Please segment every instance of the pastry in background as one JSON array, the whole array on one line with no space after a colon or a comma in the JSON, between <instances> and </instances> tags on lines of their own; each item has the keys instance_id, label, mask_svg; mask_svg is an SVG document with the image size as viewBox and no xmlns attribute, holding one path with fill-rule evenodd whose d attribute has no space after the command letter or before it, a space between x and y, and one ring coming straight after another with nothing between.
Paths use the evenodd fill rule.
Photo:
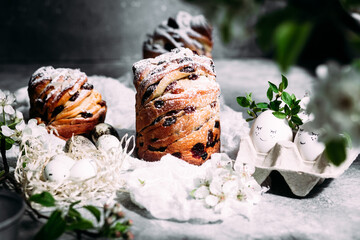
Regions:
<instances>
[{"instance_id":1,"label":"pastry in background","mask_svg":"<svg viewBox=\"0 0 360 240\"><path fill-rule=\"evenodd\" d=\"M220 151L220 130L219 101L220 89L216 79L213 61L207 57L194 54L190 49L180 48L156 57L142 60L133 65L134 79L134 84L137 91L136 96L136 150L138 157L148 161L155 161L167 154L171 154L192 164L200 165L210 158L211 154Z\"/></svg>"},{"instance_id":2,"label":"pastry in background","mask_svg":"<svg viewBox=\"0 0 360 240\"><path fill-rule=\"evenodd\" d=\"M199 55L204 55L211 58L212 57L211 53L213 44L212 37L212 28L203 15L193 16L186 12L180 11L175 18L170 17L170 18L162 23L157 27L152 35L148 35L148 39L143 43L143 58L153 58L162 54L170 51L173 49L182 47L190 49Z\"/></svg>"},{"instance_id":3,"label":"pastry in background","mask_svg":"<svg viewBox=\"0 0 360 240\"><path fill-rule=\"evenodd\" d=\"M85 134L89 134L97 123L104 122L107 109L106 102L102 100L100 93L94 89L92 84L88 83L88 79L86 74L77 69L59 68L55 69L49 65L48 67L42 67L35 71L30 80L28 86L28 92L30 100L30 118L36 118L39 123L43 123L47 126L48 130L55 129L61 139L69 139L72 135Z\"/></svg>"}]
</instances>

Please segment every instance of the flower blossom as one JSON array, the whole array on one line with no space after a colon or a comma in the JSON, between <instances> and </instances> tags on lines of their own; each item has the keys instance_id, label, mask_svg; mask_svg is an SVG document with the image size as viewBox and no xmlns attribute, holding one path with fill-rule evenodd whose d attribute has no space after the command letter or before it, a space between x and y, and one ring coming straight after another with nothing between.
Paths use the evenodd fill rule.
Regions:
<instances>
[{"instance_id":1,"label":"flower blossom","mask_svg":"<svg viewBox=\"0 0 360 240\"><path fill-rule=\"evenodd\" d=\"M4 136L12 138L15 141L20 141L21 139L22 132L26 126L24 120L22 120L17 124L16 125L14 130L10 128L6 125L1 126L1 131Z\"/></svg>"},{"instance_id":2,"label":"flower blossom","mask_svg":"<svg viewBox=\"0 0 360 240\"><path fill-rule=\"evenodd\" d=\"M7 114L11 115L15 114L15 110L12 106L15 102L15 98L14 94L11 93L7 91L4 91L0 90L0 105L3 109L3 111Z\"/></svg>"},{"instance_id":3,"label":"flower blossom","mask_svg":"<svg viewBox=\"0 0 360 240\"><path fill-rule=\"evenodd\" d=\"M198 180L198 187L190 194L196 199L203 200L206 207L213 208L215 213L220 213L226 216L242 213L249 210L249 204L251 205L259 202L261 194L267 189L261 187L252 176L255 170L254 166L246 165L238 165L234 171L233 167L232 160L223 154L220 160L208 167L206 172L205 179Z\"/></svg>"},{"instance_id":4,"label":"flower blossom","mask_svg":"<svg viewBox=\"0 0 360 240\"><path fill-rule=\"evenodd\" d=\"M308 111L313 114L314 118L311 124L316 128L323 129L324 133L321 140L325 142L332 139L338 138L340 134L345 133L349 135L354 144L360 144L360 86L360 70L353 67L341 67L334 63L330 63L325 66L323 65L318 67L317 74L319 79L314 88L312 97L308 106Z\"/></svg>"}]
</instances>

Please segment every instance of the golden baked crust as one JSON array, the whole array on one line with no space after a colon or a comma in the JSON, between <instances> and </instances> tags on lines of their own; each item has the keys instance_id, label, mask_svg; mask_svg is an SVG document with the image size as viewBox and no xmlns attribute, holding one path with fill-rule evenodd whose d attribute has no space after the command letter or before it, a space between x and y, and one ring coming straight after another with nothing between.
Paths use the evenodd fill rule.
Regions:
<instances>
[{"instance_id":1,"label":"golden baked crust","mask_svg":"<svg viewBox=\"0 0 360 240\"><path fill-rule=\"evenodd\" d=\"M148 36L147 40L143 43L143 58L153 58L162 54L170 51L175 48L185 47L190 49L199 55L204 55L211 58L211 53L213 44L212 37L212 28L203 15L193 16L186 12L180 11L175 18L170 17L168 20L163 22L155 29L153 34Z\"/></svg>"},{"instance_id":2,"label":"golden baked crust","mask_svg":"<svg viewBox=\"0 0 360 240\"><path fill-rule=\"evenodd\" d=\"M33 74L29 82L28 88L28 92L30 100L30 117L37 119L39 123L45 123L49 130L55 129L59 135L60 138L67 139L74 135L89 133L97 123L104 122L107 109L106 102L102 100L100 93L93 89L93 85L89 84L86 74L76 69L59 68L55 69L52 67L41 67Z\"/></svg>"},{"instance_id":3,"label":"golden baked crust","mask_svg":"<svg viewBox=\"0 0 360 240\"><path fill-rule=\"evenodd\" d=\"M181 48L154 58L141 60L133 65L134 77L134 84L137 90L136 99L136 150L138 157L148 161L155 161L169 153L190 163L200 165L208 159L212 153L219 152L220 148L220 137L219 100L220 90L218 83L216 83L213 62L209 57L195 55L190 49Z\"/></svg>"}]
</instances>

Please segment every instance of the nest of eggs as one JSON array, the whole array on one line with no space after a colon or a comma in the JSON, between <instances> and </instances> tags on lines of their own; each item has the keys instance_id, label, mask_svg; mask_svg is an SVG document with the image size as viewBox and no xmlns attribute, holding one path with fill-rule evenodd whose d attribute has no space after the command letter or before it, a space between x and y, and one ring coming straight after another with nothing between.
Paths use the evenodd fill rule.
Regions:
<instances>
[{"instance_id":1,"label":"nest of eggs","mask_svg":"<svg viewBox=\"0 0 360 240\"><path fill-rule=\"evenodd\" d=\"M127 157L131 155L134 149L134 136L129 137L125 134L119 141L118 136L107 134L100 135L93 134L93 142L87 138L80 136L74 136L66 142L60 142L58 138L51 133L46 133L36 136L29 136L22 139L21 150L18 159L15 171L15 178L21 184L26 197L28 198L32 195L46 191L52 194L57 201L58 205L66 205L71 202L82 201L82 204L86 204L108 199L116 194L116 192L124 188L125 181L121 179L124 172L122 168L123 163Z\"/></svg>"}]
</instances>

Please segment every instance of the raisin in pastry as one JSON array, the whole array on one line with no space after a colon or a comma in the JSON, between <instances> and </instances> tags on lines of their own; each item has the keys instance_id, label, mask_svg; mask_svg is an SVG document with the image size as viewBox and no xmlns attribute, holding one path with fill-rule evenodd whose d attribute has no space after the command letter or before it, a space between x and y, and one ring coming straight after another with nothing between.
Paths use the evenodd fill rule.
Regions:
<instances>
[{"instance_id":1,"label":"raisin in pastry","mask_svg":"<svg viewBox=\"0 0 360 240\"><path fill-rule=\"evenodd\" d=\"M137 91L136 96L136 149L138 157L148 161L155 161L167 154L171 154L192 164L200 165L210 158L211 154L219 152L220 148L219 96L221 91L216 80L213 62L209 57L195 55L190 49L180 48L154 58L145 59L133 64L134 78L134 84Z\"/></svg>"},{"instance_id":2,"label":"raisin in pastry","mask_svg":"<svg viewBox=\"0 0 360 240\"><path fill-rule=\"evenodd\" d=\"M156 28L153 35L149 35L143 46L143 58L153 58L161 54L171 51L171 49L182 47L188 48L200 55L204 55L211 58L211 53L213 44L212 37L212 27L207 22L203 15L193 16L186 12L180 11L175 18L170 17L167 21L165 21Z\"/></svg>"},{"instance_id":3,"label":"raisin in pastry","mask_svg":"<svg viewBox=\"0 0 360 240\"><path fill-rule=\"evenodd\" d=\"M73 135L84 134L88 134L94 127L97 123L104 122L107 109L105 101L103 101L101 96L88 81L86 74L76 69L59 68L55 69L51 66L39 68L32 76L29 82L28 88L28 92L30 100L30 117L37 119L39 123L45 123L49 131L54 128L62 139L68 139Z\"/></svg>"}]
</instances>

